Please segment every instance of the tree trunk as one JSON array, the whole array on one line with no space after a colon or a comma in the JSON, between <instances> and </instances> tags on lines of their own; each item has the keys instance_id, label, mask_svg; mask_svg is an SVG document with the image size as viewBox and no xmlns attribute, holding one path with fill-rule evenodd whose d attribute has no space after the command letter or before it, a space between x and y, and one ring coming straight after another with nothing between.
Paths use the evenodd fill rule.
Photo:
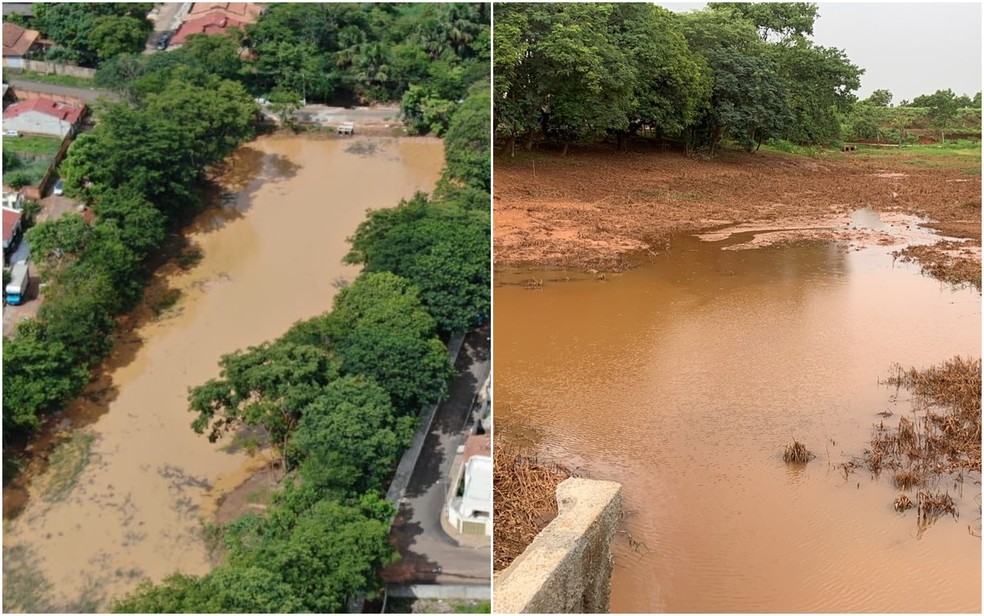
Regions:
<instances>
[{"instance_id":1,"label":"tree trunk","mask_svg":"<svg viewBox=\"0 0 984 616\"><path fill-rule=\"evenodd\" d=\"M510 157L515 157L516 139L514 135L510 135L507 140L506 147Z\"/></svg>"},{"instance_id":2,"label":"tree trunk","mask_svg":"<svg viewBox=\"0 0 984 616\"><path fill-rule=\"evenodd\" d=\"M568 152L570 143L569 141L565 141L562 153L562 156L566 156Z\"/></svg>"},{"instance_id":3,"label":"tree trunk","mask_svg":"<svg viewBox=\"0 0 984 616\"><path fill-rule=\"evenodd\" d=\"M528 151L532 150L533 148L535 132L531 130L527 135L525 145L524 143L524 148Z\"/></svg>"},{"instance_id":4,"label":"tree trunk","mask_svg":"<svg viewBox=\"0 0 984 616\"><path fill-rule=\"evenodd\" d=\"M628 140L627 135L624 131L618 131L616 135L617 137L617 151L622 152L626 152L628 148L627 145Z\"/></svg>"}]
</instances>

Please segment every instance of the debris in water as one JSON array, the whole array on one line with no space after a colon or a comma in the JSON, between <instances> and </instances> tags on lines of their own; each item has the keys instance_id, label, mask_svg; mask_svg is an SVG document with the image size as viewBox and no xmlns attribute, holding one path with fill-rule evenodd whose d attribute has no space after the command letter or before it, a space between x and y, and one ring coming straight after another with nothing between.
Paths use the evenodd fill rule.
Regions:
<instances>
[{"instance_id":1,"label":"debris in water","mask_svg":"<svg viewBox=\"0 0 984 616\"><path fill-rule=\"evenodd\" d=\"M794 444L786 446L783 458L786 463L806 463L815 458L815 455L810 452L804 444L794 440Z\"/></svg>"}]
</instances>

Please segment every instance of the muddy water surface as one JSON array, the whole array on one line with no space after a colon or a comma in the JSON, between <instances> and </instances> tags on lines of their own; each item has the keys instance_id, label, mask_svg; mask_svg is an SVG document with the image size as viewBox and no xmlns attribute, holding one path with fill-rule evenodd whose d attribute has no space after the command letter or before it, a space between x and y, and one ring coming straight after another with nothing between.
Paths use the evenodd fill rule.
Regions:
<instances>
[{"instance_id":1,"label":"muddy water surface","mask_svg":"<svg viewBox=\"0 0 984 616\"><path fill-rule=\"evenodd\" d=\"M327 140L269 137L244 146L234 156L222 181L227 191L220 204L204 212L194 224L190 240L201 248L203 258L197 265L167 277L166 284L180 294L177 303L136 330L137 343L115 349L108 371L109 386L97 410L80 404L66 416L99 415L83 429L94 434L90 461L65 499L51 503L40 493L46 477L35 478L30 488L30 499L22 514L5 523L4 553L28 555L51 586L51 601L59 606L85 592L108 598L126 592L142 575L157 580L176 570L197 574L209 570L208 556L201 537L202 522L223 490L231 489L262 462L240 452L230 453L191 431L186 401L187 389L218 375L219 356L279 336L295 321L326 311L339 287L358 273L355 268L340 264L350 236L369 208L391 207L418 191L432 190L444 161L441 141L380 139Z\"/></svg>"},{"instance_id":2,"label":"muddy water surface","mask_svg":"<svg viewBox=\"0 0 984 616\"><path fill-rule=\"evenodd\" d=\"M960 519L943 518L920 537L913 512L898 516L890 506L895 493L887 477L874 481L865 471L846 478L832 466L864 451L879 411L891 410L893 423L910 408L905 392L894 402L891 390L877 383L888 376L892 362L923 368L957 354L981 356L981 298L975 290L953 290L919 274L915 267L893 263L887 247L853 248L821 242L750 250L720 250L752 238L737 236L717 243L677 237L670 250L635 270L603 280L570 272L535 273L546 280L543 290L527 290L519 284L530 272L500 272L496 276L494 330L497 437L531 446L549 458L577 468L585 476L623 482L626 519L615 543L612 612L981 611L981 541L968 530L979 532L980 477L949 489L961 502ZM780 453L795 438L807 444L818 457L804 468L784 465ZM853 222L883 230L888 227L862 213Z\"/></svg>"}]
</instances>

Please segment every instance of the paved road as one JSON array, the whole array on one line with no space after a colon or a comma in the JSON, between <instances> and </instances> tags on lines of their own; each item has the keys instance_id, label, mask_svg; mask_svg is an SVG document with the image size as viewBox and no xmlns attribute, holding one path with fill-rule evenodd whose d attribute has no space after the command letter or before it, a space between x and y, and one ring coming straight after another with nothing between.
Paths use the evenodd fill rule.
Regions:
<instances>
[{"instance_id":1,"label":"paved road","mask_svg":"<svg viewBox=\"0 0 984 616\"><path fill-rule=\"evenodd\" d=\"M439 405L416 466L405 493L407 499L401 507L390 536L402 555L402 560L383 571L383 578L392 583L485 584L491 580L491 551L488 543L478 548L460 546L445 533L440 522L445 502L449 471L458 446L463 440L462 430L474 397L484 383L490 367L490 348L489 329L487 325L467 335L455 366L460 375L450 384L448 399Z\"/></svg>"},{"instance_id":2,"label":"paved road","mask_svg":"<svg viewBox=\"0 0 984 616\"><path fill-rule=\"evenodd\" d=\"M91 88L85 88L44 83L21 79L11 76L9 82L15 89L19 89L49 94L74 97L89 103L95 102L98 98L103 97L114 100L118 100L118 95L110 91Z\"/></svg>"}]
</instances>

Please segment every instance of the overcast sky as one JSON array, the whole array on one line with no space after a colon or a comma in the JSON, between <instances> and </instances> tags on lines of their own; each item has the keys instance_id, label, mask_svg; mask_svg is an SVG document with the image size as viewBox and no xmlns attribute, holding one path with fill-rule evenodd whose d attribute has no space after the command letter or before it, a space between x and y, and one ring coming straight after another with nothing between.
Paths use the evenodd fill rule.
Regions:
<instances>
[{"instance_id":1,"label":"overcast sky","mask_svg":"<svg viewBox=\"0 0 984 616\"><path fill-rule=\"evenodd\" d=\"M865 69L858 96L865 99L874 89L888 89L894 94L894 103L950 87L955 93L972 95L981 90L982 74L982 5L978 2L957 3L851 2L818 2L819 9L813 39L817 44L844 49L853 63ZM678 11L696 10L706 5L702 2L657 2L663 6Z\"/></svg>"}]
</instances>

